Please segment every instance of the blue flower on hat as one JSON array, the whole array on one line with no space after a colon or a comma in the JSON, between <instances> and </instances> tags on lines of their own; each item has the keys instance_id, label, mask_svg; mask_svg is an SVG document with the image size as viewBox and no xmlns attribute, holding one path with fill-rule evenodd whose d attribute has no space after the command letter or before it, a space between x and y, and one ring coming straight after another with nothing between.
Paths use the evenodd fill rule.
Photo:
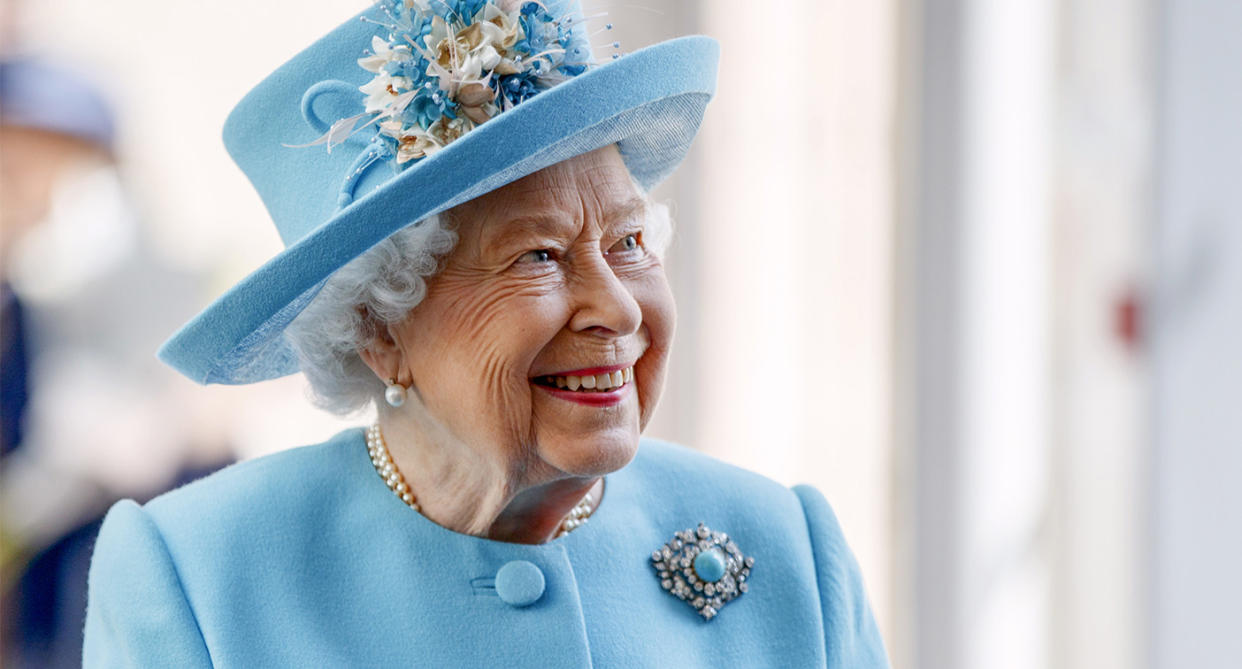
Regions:
<instances>
[{"instance_id":1,"label":"blue flower on hat","mask_svg":"<svg viewBox=\"0 0 1242 669\"><path fill-rule=\"evenodd\" d=\"M590 67L589 46L576 27L574 15L557 16L544 3L532 1L518 4L501 0L380 0L378 4L390 21L382 24L389 33L372 37L371 48L357 63L375 76L359 89L366 95L364 112L374 116L358 130L375 124L378 136L385 142L399 167L431 154L482 123L566 79L580 75ZM335 128L314 144L326 143L329 149L344 140L339 127ZM346 132L356 125L351 118Z\"/></svg>"}]
</instances>

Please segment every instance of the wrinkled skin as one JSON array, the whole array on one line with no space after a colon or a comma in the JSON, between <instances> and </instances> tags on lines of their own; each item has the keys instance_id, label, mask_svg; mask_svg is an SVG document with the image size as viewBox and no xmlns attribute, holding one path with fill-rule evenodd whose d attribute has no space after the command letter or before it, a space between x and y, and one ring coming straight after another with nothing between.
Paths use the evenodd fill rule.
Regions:
<instances>
[{"instance_id":1,"label":"wrinkled skin","mask_svg":"<svg viewBox=\"0 0 1242 669\"><path fill-rule=\"evenodd\" d=\"M380 422L394 459L428 518L450 529L504 541L537 543L549 540L563 517L589 489L599 500L602 476L628 464L660 395L675 323L674 305L661 261L641 244L647 201L635 188L615 146L611 146L561 162L457 207L452 213L460 241L428 285L428 295L400 324L388 328L360 355L384 382L393 377L410 389L410 399L400 408L381 407ZM582 368L633 363L634 385L618 406L589 407L556 397L534 384L533 378Z\"/></svg>"}]
</instances>

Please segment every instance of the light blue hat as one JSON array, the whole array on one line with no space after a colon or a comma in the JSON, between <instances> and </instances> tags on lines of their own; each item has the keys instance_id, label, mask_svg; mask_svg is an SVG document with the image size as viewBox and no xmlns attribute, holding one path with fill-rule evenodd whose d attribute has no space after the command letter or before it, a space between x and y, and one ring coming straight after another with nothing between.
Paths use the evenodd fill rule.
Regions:
<instances>
[{"instance_id":1,"label":"light blue hat","mask_svg":"<svg viewBox=\"0 0 1242 669\"><path fill-rule=\"evenodd\" d=\"M586 28L576 2L489 0L383 0L312 45L261 82L234 108L223 129L226 148L259 192L287 248L236 285L177 332L158 352L161 359L197 383L246 384L298 372L297 358L284 336L285 327L308 305L332 273L400 229L566 159L615 143L635 180L649 188L671 173L687 153L715 87L718 45L702 36L679 38L595 64L585 40ZM441 39L455 30L455 40Z\"/></svg>"}]
</instances>

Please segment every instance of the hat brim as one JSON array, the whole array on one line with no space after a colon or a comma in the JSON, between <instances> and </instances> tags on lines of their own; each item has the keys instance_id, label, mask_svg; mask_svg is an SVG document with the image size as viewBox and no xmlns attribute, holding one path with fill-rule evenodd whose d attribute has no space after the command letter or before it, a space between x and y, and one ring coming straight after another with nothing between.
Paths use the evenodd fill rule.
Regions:
<instances>
[{"instance_id":1,"label":"hat brim","mask_svg":"<svg viewBox=\"0 0 1242 669\"><path fill-rule=\"evenodd\" d=\"M616 143L629 171L644 187L652 187L670 174L687 154L715 87L718 46L710 37L692 36L667 41L618 58L549 89L494 118L349 204L235 285L184 326L161 347L157 357L199 384L248 384L298 372L298 360L284 336L285 329L312 300L331 274L398 230L563 160Z\"/></svg>"}]
</instances>

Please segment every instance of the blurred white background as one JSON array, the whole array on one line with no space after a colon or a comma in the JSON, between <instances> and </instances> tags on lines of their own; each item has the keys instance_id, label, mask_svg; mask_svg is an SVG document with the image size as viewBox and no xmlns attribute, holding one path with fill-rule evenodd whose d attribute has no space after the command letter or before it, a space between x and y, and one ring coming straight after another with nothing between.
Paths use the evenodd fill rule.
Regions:
<instances>
[{"instance_id":1,"label":"blurred white background","mask_svg":"<svg viewBox=\"0 0 1242 669\"><path fill-rule=\"evenodd\" d=\"M813 482L832 502L859 561L895 666L926 669L1233 667L1242 662L1232 603L1242 600L1242 488L1233 482L1242 472L1242 353L1242 201L1235 183L1242 170L1241 4L1228 0L950 0L584 1L588 15L605 11L624 52L681 34L706 33L722 42L719 88L691 157L658 194L672 203L678 231L668 262L679 304L679 339L664 403L649 431L789 483ZM155 323L181 322L281 248L260 201L222 150L218 135L226 114L250 87L300 49L367 4L360 0L160 1L39 0L19 4L4 52L39 54L91 75L114 101L119 125L118 162L152 255L196 277L194 296L145 306ZM157 372L160 401L179 406L176 420L166 418L106 453L90 438L99 425L57 413L74 458L124 471L175 467L177 459L152 452L228 449L242 457L320 440L366 417L342 421L311 409L298 378L245 387L197 387L169 372ZM15 516L11 489L4 515Z\"/></svg>"}]
</instances>

